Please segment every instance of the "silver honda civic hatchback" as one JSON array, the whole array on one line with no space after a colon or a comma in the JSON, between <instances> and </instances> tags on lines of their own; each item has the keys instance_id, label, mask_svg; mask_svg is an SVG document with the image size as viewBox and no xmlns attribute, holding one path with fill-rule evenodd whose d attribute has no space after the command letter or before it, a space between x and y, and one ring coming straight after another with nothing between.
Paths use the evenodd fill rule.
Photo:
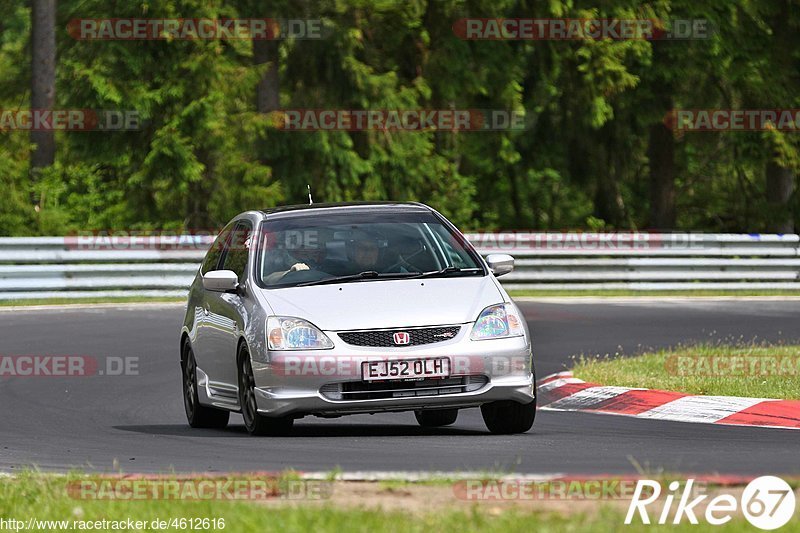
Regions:
<instances>
[{"instance_id":1,"label":"silver honda civic hatchback","mask_svg":"<svg viewBox=\"0 0 800 533\"><path fill-rule=\"evenodd\" d=\"M180 341L184 404L189 424L197 428L225 428L231 412L241 412L247 430L254 435L281 435L290 431L295 420L304 416L335 417L349 414L413 411L419 424L428 428L454 424L460 408L480 407L487 428L493 433L520 433L531 429L536 413L535 379L530 338L524 317L495 278L513 270L514 258L498 253L482 258L458 230L437 211L420 203L348 203L306 205L245 212L234 218L217 236L191 285Z\"/></svg>"}]
</instances>

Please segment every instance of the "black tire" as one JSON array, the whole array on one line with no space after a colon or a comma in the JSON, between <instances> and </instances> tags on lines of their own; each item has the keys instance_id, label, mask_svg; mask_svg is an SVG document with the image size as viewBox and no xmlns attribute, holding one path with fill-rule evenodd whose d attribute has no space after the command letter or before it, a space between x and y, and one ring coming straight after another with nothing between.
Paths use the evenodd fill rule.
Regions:
<instances>
[{"instance_id":1,"label":"black tire","mask_svg":"<svg viewBox=\"0 0 800 533\"><path fill-rule=\"evenodd\" d=\"M494 434L507 434L524 433L531 429L535 419L537 403L536 399L526 404L522 404L517 402L508 400L492 402L481 406L481 412L485 423L490 432Z\"/></svg>"},{"instance_id":2,"label":"black tire","mask_svg":"<svg viewBox=\"0 0 800 533\"><path fill-rule=\"evenodd\" d=\"M458 416L458 409L443 409L439 410L428 410L416 411L414 412L416 419L420 426L425 427L438 427L447 426L455 423Z\"/></svg>"},{"instance_id":3,"label":"black tire","mask_svg":"<svg viewBox=\"0 0 800 533\"><path fill-rule=\"evenodd\" d=\"M240 350L238 358L239 394L239 401L245 426L248 432L254 436L276 436L289 434L293 426L294 419L289 417L268 417L261 415L257 412L257 405L255 395L255 384L249 352L243 344Z\"/></svg>"},{"instance_id":4,"label":"black tire","mask_svg":"<svg viewBox=\"0 0 800 533\"><path fill-rule=\"evenodd\" d=\"M193 352L188 342L184 346L184 352L182 360L183 382L183 393L184 405L188 423L193 428L201 428L224 429L229 421L230 412L201 405L198 399L197 389L196 362Z\"/></svg>"}]
</instances>

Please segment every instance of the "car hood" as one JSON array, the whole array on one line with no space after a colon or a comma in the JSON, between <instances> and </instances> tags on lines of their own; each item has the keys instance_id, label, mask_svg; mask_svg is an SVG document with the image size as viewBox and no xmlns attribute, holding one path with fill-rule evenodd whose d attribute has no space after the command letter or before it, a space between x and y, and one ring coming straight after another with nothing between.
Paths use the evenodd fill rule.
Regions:
<instances>
[{"instance_id":1,"label":"car hood","mask_svg":"<svg viewBox=\"0 0 800 533\"><path fill-rule=\"evenodd\" d=\"M433 278L410 280L383 280L266 290L264 294L276 315L304 318L323 330L334 331L363 329L398 328L473 322L485 307L502 302L503 296L490 276L477 277Z\"/></svg>"}]
</instances>

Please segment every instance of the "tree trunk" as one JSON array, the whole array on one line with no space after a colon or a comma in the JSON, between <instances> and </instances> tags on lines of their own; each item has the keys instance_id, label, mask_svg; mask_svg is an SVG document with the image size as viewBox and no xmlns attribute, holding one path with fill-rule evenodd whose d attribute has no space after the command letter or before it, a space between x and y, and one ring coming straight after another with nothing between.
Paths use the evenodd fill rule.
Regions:
<instances>
[{"instance_id":1,"label":"tree trunk","mask_svg":"<svg viewBox=\"0 0 800 533\"><path fill-rule=\"evenodd\" d=\"M279 92L279 74L278 70L279 64L279 42L275 40L253 40L254 63L259 66L269 63L256 88L256 108L259 113L268 113L280 109ZM256 146L259 161L265 165L270 165L270 159L268 155L270 150L270 144L268 139L260 139Z\"/></svg>"},{"instance_id":2,"label":"tree trunk","mask_svg":"<svg viewBox=\"0 0 800 533\"><path fill-rule=\"evenodd\" d=\"M279 79L278 66L279 62L278 51L278 41L274 40L253 40L254 63L257 65L270 64L259 82L257 86L257 111L261 113L267 113L279 109L280 105L279 98Z\"/></svg>"},{"instance_id":3,"label":"tree trunk","mask_svg":"<svg viewBox=\"0 0 800 533\"><path fill-rule=\"evenodd\" d=\"M590 152L589 161L604 162L606 164L600 164L592 171L596 177L596 186L594 199L595 215L606 222L611 228L618 229L626 227L628 223L625 203L622 196L619 179L622 174L621 168L622 163L617 154L619 148L618 137L614 122L610 122L600 130L596 132L597 142L594 149Z\"/></svg>"},{"instance_id":4,"label":"tree trunk","mask_svg":"<svg viewBox=\"0 0 800 533\"><path fill-rule=\"evenodd\" d=\"M649 161L650 203L650 228L660 230L671 230L675 228L676 221L675 190L676 170L675 155L675 141L672 133L662 121L663 117L673 109L674 105L673 97L675 90L671 79L657 72L662 69L668 72L673 66L674 61L670 55L670 43L655 41L652 45L654 77L650 79L648 84L652 93L652 105L657 114L657 121L649 125L647 154Z\"/></svg>"},{"instance_id":5,"label":"tree trunk","mask_svg":"<svg viewBox=\"0 0 800 533\"><path fill-rule=\"evenodd\" d=\"M790 202L794 189L794 176L792 170L779 165L776 161L777 154L773 153L766 166L766 199L770 209L768 216L769 230L779 233L792 233L794 229L794 221ZM771 24L773 35L771 42L772 55L771 62L779 72L785 72L786 87L789 95L793 94L798 81L797 72L797 63L793 54L787 53L788 47L796 40L796 33L790 25L790 11L795 8L790 1L784 0L776 3L778 8ZM769 108L769 104L762 106Z\"/></svg>"},{"instance_id":6,"label":"tree trunk","mask_svg":"<svg viewBox=\"0 0 800 533\"><path fill-rule=\"evenodd\" d=\"M650 210L650 225L652 229L665 230L673 230L676 222L675 199L675 178L676 174L675 157L675 147L672 132L662 123L654 123L649 128L648 151L651 201Z\"/></svg>"},{"instance_id":7,"label":"tree trunk","mask_svg":"<svg viewBox=\"0 0 800 533\"><path fill-rule=\"evenodd\" d=\"M597 188L595 192L594 202L595 206L595 215L609 224L612 228L617 229L623 228L626 224L625 205L620 191L618 182L611 172L607 170L604 174L598 175Z\"/></svg>"},{"instance_id":8,"label":"tree trunk","mask_svg":"<svg viewBox=\"0 0 800 533\"><path fill-rule=\"evenodd\" d=\"M767 163L766 172L766 194L768 203L770 206L770 225L769 230L778 233L793 233L794 229L794 222L789 203L794 190L794 176L791 170L781 166L772 159Z\"/></svg>"},{"instance_id":9,"label":"tree trunk","mask_svg":"<svg viewBox=\"0 0 800 533\"><path fill-rule=\"evenodd\" d=\"M31 106L32 110L52 109L55 103L55 73L56 59L55 26L56 0L32 0L32 28L31 32L32 46L32 61ZM36 145L30 159L31 172L34 177L37 169L47 167L53 164L55 155L55 140L53 131L35 131L31 130L31 142Z\"/></svg>"}]
</instances>

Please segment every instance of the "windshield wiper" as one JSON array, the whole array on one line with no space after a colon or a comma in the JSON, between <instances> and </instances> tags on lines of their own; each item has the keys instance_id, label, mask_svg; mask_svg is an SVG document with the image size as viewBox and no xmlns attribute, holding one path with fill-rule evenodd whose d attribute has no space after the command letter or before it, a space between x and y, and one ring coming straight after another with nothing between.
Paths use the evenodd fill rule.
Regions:
<instances>
[{"instance_id":1,"label":"windshield wiper","mask_svg":"<svg viewBox=\"0 0 800 533\"><path fill-rule=\"evenodd\" d=\"M333 277L325 279L303 282L293 285L297 287L307 286L328 284L343 283L362 280L373 279L383 279L417 277L418 273L379 273L376 271L364 271L357 274Z\"/></svg>"},{"instance_id":2,"label":"windshield wiper","mask_svg":"<svg viewBox=\"0 0 800 533\"><path fill-rule=\"evenodd\" d=\"M442 276L446 276L451 274L470 273L474 273L483 272L481 268L461 268L453 266L449 266L439 270L426 272L413 276L415 278L422 278Z\"/></svg>"}]
</instances>

